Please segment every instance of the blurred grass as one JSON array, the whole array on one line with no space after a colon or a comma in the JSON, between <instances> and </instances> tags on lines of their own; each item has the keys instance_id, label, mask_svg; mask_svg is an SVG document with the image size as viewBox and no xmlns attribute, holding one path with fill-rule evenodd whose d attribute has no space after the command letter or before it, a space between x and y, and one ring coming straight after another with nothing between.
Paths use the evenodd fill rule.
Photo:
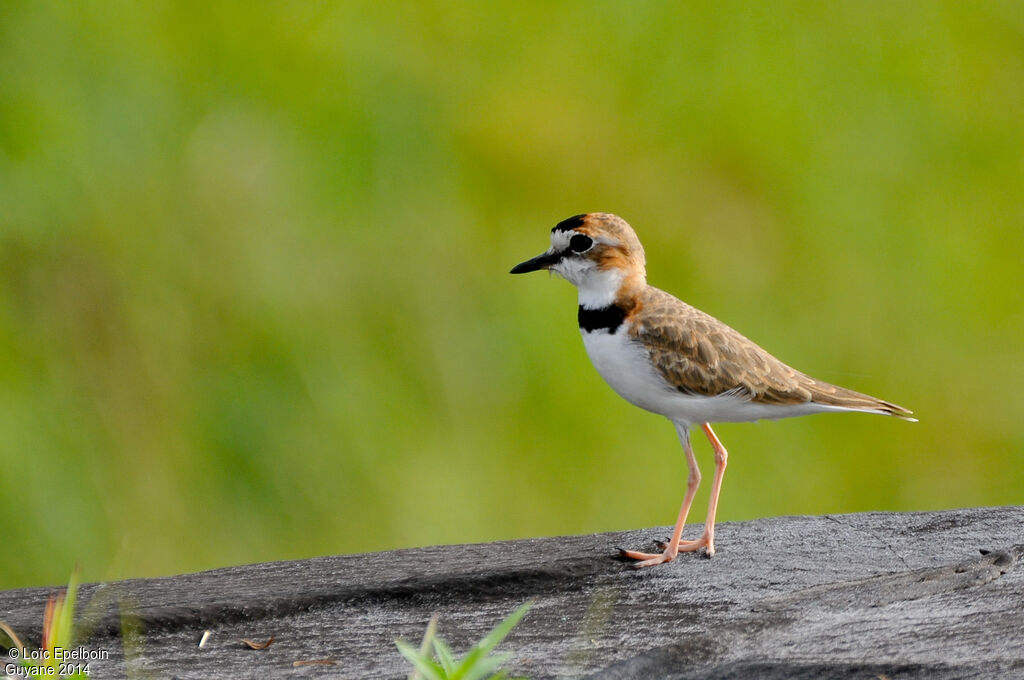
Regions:
<instances>
[{"instance_id":1,"label":"blurred grass","mask_svg":"<svg viewBox=\"0 0 1024 680\"><path fill-rule=\"evenodd\" d=\"M568 215L597 209L620 213L636 227L647 248L651 281L716 315L805 371L913 407L919 425L862 416L827 416L719 429L733 456L719 512L724 521L776 514L925 509L1020 502L1024 479L1024 273L1024 11L1019 3L667 3L335 3L63 2L7 0L0 9L0 491L6 505L0 587L59 583L78 561L85 580L174 573L236 563L428 544L608 530L670 523L683 493L684 461L669 423L622 403L589 367L574 325L575 292L564 281L507 276L508 267L546 248L548 228Z\"/></svg>"}]
</instances>

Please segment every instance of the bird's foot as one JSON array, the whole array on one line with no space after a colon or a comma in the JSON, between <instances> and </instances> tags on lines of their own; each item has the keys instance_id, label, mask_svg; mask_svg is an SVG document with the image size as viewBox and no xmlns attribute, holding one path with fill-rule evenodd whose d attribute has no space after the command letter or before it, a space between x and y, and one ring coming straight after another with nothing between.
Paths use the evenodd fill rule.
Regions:
<instances>
[{"instance_id":1,"label":"bird's foot","mask_svg":"<svg viewBox=\"0 0 1024 680\"><path fill-rule=\"evenodd\" d=\"M620 554L624 557L638 561L633 568L641 568L669 562L675 559L679 552L695 552L705 547L708 557L712 557L715 552L713 535L705 532L698 540L681 540L673 547L667 542L658 542L656 546L664 552L660 553L649 553L620 549Z\"/></svg>"},{"instance_id":2,"label":"bird's foot","mask_svg":"<svg viewBox=\"0 0 1024 680\"><path fill-rule=\"evenodd\" d=\"M713 534L704 533L698 540L680 540L678 546L678 552L695 552L701 548L705 548L708 557L712 557L715 553L714 539ZM668 541L658 541L655 546L664 551L668 549Z\"/></svg>"}]
</instances>

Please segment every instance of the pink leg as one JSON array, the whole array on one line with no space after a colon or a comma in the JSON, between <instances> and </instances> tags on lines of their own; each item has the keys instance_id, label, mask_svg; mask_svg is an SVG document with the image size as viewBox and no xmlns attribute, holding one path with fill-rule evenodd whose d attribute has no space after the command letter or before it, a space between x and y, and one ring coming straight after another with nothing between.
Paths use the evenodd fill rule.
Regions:
<instances>
[{"instance_id":1,"label":"pink leg","mask_svg":"<svg viewBox=\"0 0 1024 680\"><path fill-rule=\"evenodd\" d=\"M714 450L715 469L713 478L708 510L703 534L701 538L680 549L684 551L696 550L703 545L709 557L713 556L715 552L714 541L714 531L715 519L721 486L727 464L728 455L727 451L715 434L709 423L705 423L701 426Z\"/></svg>"},{"instance_id":2,"label":"pink leg","mask_svg":"<svg viewBox=\"0 0 1024 680\"><path fill-rule=\"evenodd\" d=\"M682 541L681 536L694 496L701 480L701 476L696 459L690 441L688 428L684 425L676 424L676 428L685 453L689 470L687 489L671 538L662 553L655 554L633 551L622 550L621 554L632 559L640 560L634 567L640 568L672 561L677 555L681 548L686 552L690 543L695 542Z\"/></svg>"},{"instance_id":3,"label":"pink leg","mask_svg":"<svg viewBox=\"0 0 1024 680\"><path fill-rule=\"evenodd\" d=\"M714 450L715 468L707 516L702 536L695 541L682 540L681 535L692 500L700 481L700 473L689 441L688 430L684 427L676 425L687 456L690 473L687 492L672 536L662 554L653 554L631 551L621 551L624 556L640 560L635 566L639 568L672 561L679 552L694 552L704 547L709 557L715 555L714 538L714 527L718 501L725 470L727 466L728 454L708 422L701 425Z\"/></svg>"}]
</instances>

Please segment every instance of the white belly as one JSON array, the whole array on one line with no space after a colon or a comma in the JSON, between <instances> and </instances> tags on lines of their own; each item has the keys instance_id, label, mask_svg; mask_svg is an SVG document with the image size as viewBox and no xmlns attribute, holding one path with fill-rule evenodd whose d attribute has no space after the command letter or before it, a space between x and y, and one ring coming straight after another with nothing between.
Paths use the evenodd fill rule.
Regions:
<instances>
[{"instance_id":1,"label":"white belly","mask_svg":"<svg viewBox=\"0 0 1024 680\"><path fill-rule=\"evenodd\" d=\"M723 395L708 397L683 394L665 380L652 365L647 352L640 343L630 339L626 325L622 325L614 335L602 330L582 333L584 344L588 355L598 372L616 393L634 405L686 425L720 422L744 422L762 419L775 419L831 411L848 410L811 403L787 406L756 404L747 399L731 395Z\"/></svg>"}]
</instances>

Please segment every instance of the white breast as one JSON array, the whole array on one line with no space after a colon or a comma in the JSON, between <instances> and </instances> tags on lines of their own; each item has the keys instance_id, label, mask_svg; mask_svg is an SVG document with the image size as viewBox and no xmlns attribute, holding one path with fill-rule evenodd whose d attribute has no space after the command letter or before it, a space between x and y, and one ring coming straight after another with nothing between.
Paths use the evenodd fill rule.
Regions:
<instances>
[{"instance_id":1,"label":"white breast","mask_svg":"<svg viewBox=\"0 0 1024 680\"><path fill-rule=\"evenodd\" d=\"M587 354L600 375L619 395L631 403L644 409L665 415L663 406L674 396L674 390L656 371L651 363L647 352L642 345L630 339L627 330L627 324L622 324L613 335L605 330L581 331Z\"/></svg>"},{"instance_id":2,"label":"white breast","mask_svg":"<svg viewBox=\"0 0 1024 680\"><path fill-rule=\"evenodd\" d=\"M784 406L753 403L747 399L728 394L710 397L684 394L671 385L657 372L642 344L630 338L627 324L622 324L613 335L605 330L581 331L587 353L598 372L617 394L638 407L667 417L675 422L691 425L708 422L747 422L762 419L776 419L829 411L842 411L847 409L811 403Z\"/></svg>"}]
</instances>

